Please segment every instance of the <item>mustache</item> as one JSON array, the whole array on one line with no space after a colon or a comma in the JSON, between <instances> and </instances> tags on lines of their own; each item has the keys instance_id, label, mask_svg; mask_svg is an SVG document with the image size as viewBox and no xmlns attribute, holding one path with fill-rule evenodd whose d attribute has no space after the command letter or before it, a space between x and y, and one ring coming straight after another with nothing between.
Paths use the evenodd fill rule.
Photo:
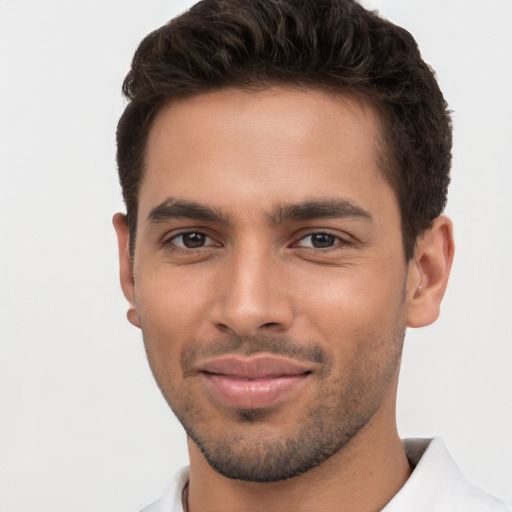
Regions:
<instances>
[{"instance_id":1,"label":"mustache","mask_svg":"<svg viewBox=\"0 0 512 512\"><path fill-rule=\"evenodd\" d=\"M188 370L200 359L206 359L230 355L243 355L248 356L256 354L270 354L289 358L301 361L324 365L328 359L326 352L321 346L315 343L309 343L299 342L287 337L276 337L266 336L246 338L236 336L232 336L228 338L211 342L197 342L192 344L182 352L181 359L181 366L184 373Z\"/></svg>"}]
</instances>

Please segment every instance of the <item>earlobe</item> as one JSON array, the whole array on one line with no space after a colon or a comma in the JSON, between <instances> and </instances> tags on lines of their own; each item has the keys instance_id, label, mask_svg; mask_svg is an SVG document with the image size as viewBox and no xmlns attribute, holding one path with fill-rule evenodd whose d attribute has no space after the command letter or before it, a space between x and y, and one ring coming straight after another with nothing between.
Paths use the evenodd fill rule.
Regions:
<instances>
[{"instance_id":1,"label":"earlobe","mask_svg":"<svg viewBox=\"0 0 512 512\"><path fill-rule=\"evenodd\" d=\"M112 221L117 235L119 256L120 274L120 282L123 293L129 304L129 308L127 313L127 317L130 323L137 327L141 327L140 319L135 302L135 289L133 275L133 267L129 250L129 233L125 215L117 212L114 216Z\"/></svg>"},{"instance_id":2,"label":"earlobe","mask_svg":"<svg viewBox=\"0 0 512 512\"><path fill-rule=\"evenodd\" d=\"M434 221L431 228L426 231L418 240L414 258L409 262L408 293L407 326L412 327L421 327L433 323L439 316L441 302L445 292L448 281L454 254L453 228L451 221L446 216L442 215Z\"/></svg>"}]
</instances>

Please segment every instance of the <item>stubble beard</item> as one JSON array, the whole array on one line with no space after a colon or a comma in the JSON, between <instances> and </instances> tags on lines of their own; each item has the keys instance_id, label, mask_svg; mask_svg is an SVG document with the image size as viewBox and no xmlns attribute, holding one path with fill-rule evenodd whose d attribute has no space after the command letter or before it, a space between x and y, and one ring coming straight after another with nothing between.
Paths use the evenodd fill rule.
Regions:
<instances>
[{"instance_id":1,"label":"stubble beard","mask_svg":"<svg viewBox=\"0 0 512 512\"><path fill-rule=\"evenodd\" d=\"M227 478L252 482L270 483L290 479L306 472L317 466L342 449L359 430L366 424L367 420L362 417L338 425L324 421L326 417L333 417L334 413L325 408L320 412L317 408L309 412L302 423L295 432L279 437L264 434L247 436L239 434L228 433L220 438L214 439L203 432L199 432L185 421L180 419L188 435L200 450L208 463L214 470ZM266 414L252 410L241 410L237 412L240 423L246 423L248 428L262 421ZM371 411L367 416L371 417L375 411Z\"/></svg>"},{"instance_id":2,"label":"stubble beard","mask_svg":"<svg viewBox=\"0 0 512 512\"><path fill-rule=\"evenodd\" d=\"M317 399L297 422L297 429L279 433L267 427L266 423L274 413L271 409L240 409L233 411L231 415L235 420L235 427L224 426L221 432L212 430L202 410L194 404L193 397L177 401L175 393L166 393L164 386L160 386L165 397L188 435L201 451L206 460L213 469L227 478L253 482L275 482L295 477L314 468L344 448L350 441L373 417L399 370L405 331L405 320L399 315L392 333L388 333L388 338L375 341L360 340L354 358L338 378L333 379L332 363L325 352L317 346L312 349L317 360L323 360L322 369L317 377L319 382ZM268 338L250 339L232 338L226 342L219 342L225 352L250 354L261 352L290 355L302 350L295 341L287 339ZM388 347L384 353L377 351L380 357L372 357L374 348L383 346Z\"/></svg>"}]
</instances>

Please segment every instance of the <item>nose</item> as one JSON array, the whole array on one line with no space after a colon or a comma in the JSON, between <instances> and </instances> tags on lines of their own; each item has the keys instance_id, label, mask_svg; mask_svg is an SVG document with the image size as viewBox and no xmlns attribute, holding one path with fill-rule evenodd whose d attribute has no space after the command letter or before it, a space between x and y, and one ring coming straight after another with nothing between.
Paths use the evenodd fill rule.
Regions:
<instances>
[{"instance_id":1,"label":"nose","mask_svg":"<svg viewBox=\"0 0 512 512\"><path fill-rule=\"evenodd\" d=\"M225 262L223 270L220 274L215 302L211 310L211 321L218 330L243 337L253 337L259 334L268 333L281 334L292 326L293 318L293 310L284 272L278 256L274 255L269 251L239 250Z\"/></svg>"}]
</instances>

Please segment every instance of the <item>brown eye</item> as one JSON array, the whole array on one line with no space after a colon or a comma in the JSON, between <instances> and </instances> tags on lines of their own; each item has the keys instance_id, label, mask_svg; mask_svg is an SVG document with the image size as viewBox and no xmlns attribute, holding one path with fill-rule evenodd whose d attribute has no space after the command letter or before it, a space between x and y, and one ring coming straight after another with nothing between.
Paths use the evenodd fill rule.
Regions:
<instances>
[{"instance_id":1,"label":"brown eye","mask_svg":"<svg viewBox=\"0 0 512 512\"><path fill-rule=\"evenodd\" d=\"M209 246L214 244L213 240L207 235L203 233L199 232L185 232L187 233L182 233L173 237L170 241L173 245L183 249L195 249L204 247Z\"/></svg>"},{"instance_id":2,"label":"brown eye","mask_svg":"<svg viewBox=\"0 0 512 512\"><path fill-rule=\"evenodd\" d=\"M339 237L329 233L321 232L317 232L308 235L302 238L297 245L300 247L312 248L317 249L325 249L333 247L341 241Z\"/></svg>"},{"instance_id":3,"label":"brown eye","mask_svg":"<svg viewBox=\"0 0 512 512\"><path fill-rule=\"evenodd\" d=\"M186 233L188 234L182 235L183 241L184 246L188 248L195 248L204 246L206 239L206 235L199 233Z\"/></svg>"},{"instance_id":4,"label":"brown eye","mask_svg":"<svg viewBox=\"0 0 512 512\"><path fill-rule=\"evenodd\" d=\"M323 233L319 233L311 235L311 243L313 247L318 248L323 248L332 247L336 242L336 238L334 235Z\"/></svg>"}]
</instances>

